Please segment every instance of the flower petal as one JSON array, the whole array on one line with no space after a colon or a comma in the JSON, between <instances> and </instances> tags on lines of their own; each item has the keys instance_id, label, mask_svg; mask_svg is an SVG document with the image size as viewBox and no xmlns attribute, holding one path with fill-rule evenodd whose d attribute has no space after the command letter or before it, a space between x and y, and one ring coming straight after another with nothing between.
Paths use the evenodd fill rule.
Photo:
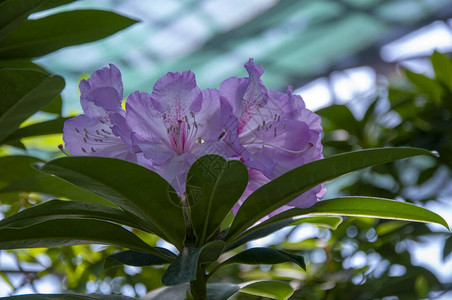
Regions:
<instances>
[{"instance_id":1,"label":"flower petal","mask_svg":"<svg viewBox=\"0 0 452 300\"><path fill-rule=\"evenodd\" d=\"M111 125L106 120L90 118L83 114L66 121L63 130L63 138L66 148L74 155L87 155L122 158L123 159L134 160L133 155L130 157L130 151L127 145L124 144L121 139L113 134L111 130Z\"/></svg>"},{"instance_id":2,"label":"flower petal","mask_svg":"<svg viewBox=\"0 0 452 300\"><path fill-rule=\"evenodd\" d=\"M231 105L234 115L239 119L238 133L241 133L246 125L252 118L259 108L263 106L267 103L267 90L260 79L260 77L264 70L261 66L254 64L253 60L252 58L244 65L249 75L249 78L239 78L233 77L226 80L220 85L220 97Z\"/></svg>"},{"instance_id":3,"label":"flower petal","mask_svg":"<svg viewBox=\"0 0 452 300\"><path fill-rule=\"evenodd\" d=\"M93 74L88 80L82 80L79 85L81 96L81 104L85 114L89 117L97 117L105 115L105 110L114 112L121 113L121 103L123 95L123 88L120 71L113 65L111 63L109 66L96 71Z\"/></svg>"},{"instance_id":4,"label":"flower petal","mask_svg":"<svg viewBox=\"0 0 452 300\"><path fill-rule=\"evenodd\" d=\"M190 116L190 111L197 112L202 108L202 97L201 90L197 87L194 73L190 71L186 71L181 73L174 73L170 72L158 79L151 94L151 97L160 103L166 113L166 121L169 126L178 126L178 121L186 119L185 116Z\"/></svg>"}]
</instances>

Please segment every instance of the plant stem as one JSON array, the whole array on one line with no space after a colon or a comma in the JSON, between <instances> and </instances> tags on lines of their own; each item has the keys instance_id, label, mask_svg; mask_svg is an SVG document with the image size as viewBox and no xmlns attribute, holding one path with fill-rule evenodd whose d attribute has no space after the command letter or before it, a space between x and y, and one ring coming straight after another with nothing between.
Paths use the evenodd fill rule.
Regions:
<instances>
[{"instance_id":1,"label":"plant stem","mask_svg":"<svg viewBox=\"0 0 452 300\"><path fill-rule=\"evenodd\" d=\"M196 300L207 300L207 292L206 288L207 280L205 272L205 267L201 266L198 266L196 277L196 280L190 282L190 289L191 293Z\"/></svg>"}]
</instances>

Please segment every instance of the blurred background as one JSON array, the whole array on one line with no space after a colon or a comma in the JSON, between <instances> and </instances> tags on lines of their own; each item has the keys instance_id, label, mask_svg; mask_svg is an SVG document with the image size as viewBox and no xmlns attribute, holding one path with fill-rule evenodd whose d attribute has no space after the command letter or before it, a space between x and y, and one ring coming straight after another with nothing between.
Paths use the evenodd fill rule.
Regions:
<instances>
[{"instance_id":1,"label":"blurred background","mask_svg":"<svg viewBox=\"0 0 452 300\"><path fill-rule=\"evenodd\" d=\"M46 56L35 58L33 62L66 79L66 86L63 92L63 116L70 116L80 113L78 82L96 70L112 63L121 69L125 96L136 90L150 92L156 79L168 72L193 70L200 88L217 88L222 81L231 76L247 76L243 64L251 57L266 69L262 79L266 87L282 91L289 84L304 100L308 108L317 111L323 119L325 156L363 148L390 146L416 146L438 151L441 159L420 158L377 167L343 177L329 184L327 198L343 195L365 195L394 198L424 206L438 213L452 225L452 121L452 64L447 56L452 52L452 2L448 0L297 0L250 0L246 1L194 0L80 0L58 8L31 14L30 19L38 19L62 11L93 8L112 11L140 21L130 27L98 42L64 48ZM285 263L272 267L230 266L217 274L216 281L252 280L271 277L289 281L297 290L291 299L452 299L452 240L449 233L436 226L359 218L348 218L335 230L307 225L294 226L265 239L253 242L252 246L264 244L303 253L308 261L308 273L301 273ZM161 268L121 267L102 271L102 258L113 251L112 247L94 246L79 246L60 250L0 251L0 296L33 292L48 293L70 290L80 292L120 293L130 296L142 296L149 290L160 286ZM58 154L56 146L61 143L61 135L22 139L28 154L47 159ZM261 299L257 297L239 294L237 299ZM6 216L11 207L3 203L2 212ZM52 117L44 113L34 117L40 119Z\"/></svg>"}]
</instances>

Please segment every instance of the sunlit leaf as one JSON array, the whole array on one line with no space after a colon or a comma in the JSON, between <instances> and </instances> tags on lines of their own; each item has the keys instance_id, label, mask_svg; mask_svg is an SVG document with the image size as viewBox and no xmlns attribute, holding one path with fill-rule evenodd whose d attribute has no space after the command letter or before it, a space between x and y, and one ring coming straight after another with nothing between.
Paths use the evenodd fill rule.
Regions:
<instances>
[{"instance_id":1,"label":"sunlit leaf","mask_svg":"<svg viewBox=\"0 0 452 300\"><path fill-rule=\"evenodd\" d=\"M286 204L307 190L319 184L356 170L405 158L421 155L434 155L426 150L414 148L383 148L364 150L341 154L319 160L303 165L288 172L261 187L249 196L241 206L230 228L226 237L226 241L233 239L242 232L259 220L272 212L278 208Z\"/></svg>"},{"instance_id":2,"label":"sunlit leaf","mask_svg":"<svg viewBox=\"0 0 452 300\"><path fill-rule=\"evenodd\" d=\"M368 197L343 197L319 201L312 207L303 209L299 208L294 208L279 214L257 225L249 230L249 232L254 232L271 224L284 220L298 216L308 215L315 216L347 216L370 217L385 219L401 220L408 221L436 223L444 226L449 229L448 225L442 217L428 210L409 203L380 198ZM248 235L248 232L243 235Z\"/></svg>"},{"instance_id":3,"label":"sunlit leaf","mask_svg":"<svg viewBox=\"0 0 452 300\"><path fill-rule=\"evenodd\" d=\"M240 288L240 292L262 297L267 297L272 299L283 300L289 299L289 297L293 294L294 290L292 288L287 282L279 281L271 281L258 281L257 282L244 284L244 287Z\"/></svg>"}]
</instances>

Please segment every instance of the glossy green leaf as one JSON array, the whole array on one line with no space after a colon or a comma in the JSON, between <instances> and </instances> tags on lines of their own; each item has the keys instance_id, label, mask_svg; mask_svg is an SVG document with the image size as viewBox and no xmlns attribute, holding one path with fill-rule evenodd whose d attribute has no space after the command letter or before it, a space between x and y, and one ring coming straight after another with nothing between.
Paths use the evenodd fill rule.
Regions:
<instances>
[{"instance_id":1,"label":"glossy green leaf","mask_svg":"<svg viewBox=\"0 0 452 300\"><path fill-rule=\"evenodd\" d=\"M257 281L257 282L245 284L245 286L240 289L240 292L262 297L267 297L272 299L283 300L289 299L289 298L294 292L291 286L287 282L279 281Z\"/></svg>"},{"instance_id":2,"label":"glossy green leaf","mask_svg":"<svg viewBox=\"0 0 452 300\"><path fill-rule=\"evenodd\" d=\"M277 215L259 224L249 231L252 232L264 228L268 225L293 217L306 215L325 216L347 216L370 217L385 219L401 220L408 221L435 223L442 225L449 229L447 222L440 216L428 210L409 203L401 202L387 199L370 197L341 197L332 199L319 201L313 206L309 208L294 208Z\"/></svg>"},{"instance_id":3,"label":"glossy green leaf","mask_svg":"<svg viewBox=\"0 0 452 300\"><path fill-rule=\"evenodd\" d=\"M106 257L104 265L104 269L120 265L128 265L141 267L143 266L160 265L169 263L172 261L169 257L176 257L173 253L164 248L154 247L159 249L162 252L167 254L168 258L164 258L153 254L130 250L119 252Z\"/></svg>"},{"instance_id":4,"label":"glossy green leaf","mask_svg":"<svg viewBox=\"0 0 452 300\"><path fill-rule=\"evenodd\" d=\"M152 300L156 299L161 300L165 300L186 299L186 292L190 285L187 283L173 286L163 287L152 291L140 299L145 300ZM232 295L239 291L240 287L239 285L222 283L218 283L214 284L207 284L207 300L225 300L229 299Z\"/></svg>"},{"instance_id":5,"label":"glossy green leaf","mask_svg":"<svg viewBox=\"0 0 452 300\"><path fill-rule=\"evenodd\" d=\"M156 173L136 164L126 161L112 158L96 157L64 157L49 162L42 166L41 170L58 176L80 187L95 193L114 203L135 218L141 225L174 244L181 250L185 235L185 225L182 210L178 203L177 195L171 185Z\"/></svg>"},{"instance_id":6,"label":"glossy green leaf","mask_svg":"<svg viewBox=\"0 0 452 300\"><path fill-rule=\"evenodd\" d=\"M7 300L11 299L12 300L91 300L89 299L96 300L130 300L137 299L129 297L120 295L113 295L91 294L76 294L70 293L72 294L36 294L22 295L6 297L0 298L0 299Z\"/></svg>"},{"instance_id":7,"label":"glossy green leaf","mask_svg":"<svg viewBox=\"0 0 452 300\"><path fill-rule=\"evenodd\" d=\"M286 204L309 189L317 185L353 171L380 164L386 163L405 158L421 155L428 155L433 156L433 154L427 150L414 148L382 148L364 150L341 154L319 160L303 165L288 172L261 187L249 196L241 206L230 228L226 237L226 241L232 240L256 222L280 207Z\"/></svg>"},{"instance_id":8,"label":"glossy green leaf","mask_svg":"<svg viewBox=\"0 0 452 300\"><path fill-rule=\"evenodd\" d=\"M452 86L452 62L450 58L445 54L435 51L432 55L431 57L433 68L435 72L437 80L441 81L445 86L451 88Z\"/></svg>"},{"instance_id":9,"label":"glossy green leaf","mask_svg":"<svg viewBox=\"0 0 452 300\"><path fill-rule=\"evenodd\" d=\"M61 197L65 197L70 199L103 204L112 206L111 202L89 191L80 188L57 177L42 173L31 167L32 163L42 163L43 161L37 158L26 156L6 156L0 158L0 193L23 192L34 192Z\"/></svg>"},{"instance_id":10,"label":"glossy green leaf","mask_svg":"<svg viewBox=\"0 0 452 300\"><path fill-rule=\"evenodd\" d=\"M133 221L125 212L119 209L99 204L79 201L51 200L24 210L0 221L0 228L21 228L25 227L46 221L60 219L91 219L109 221L132 227L141 229L141 226Z\"/></svg>"},{"instance_id":11,"label":"glossy green leaf","mask_svg":"<svg viewBox=\"0 0 452 300\"><path fill-rule=\"evenodd\" d=\"M264 224L253 227L244 233L245 234L240 235L238 239L226 248L228 250L233 249L241 245L250 241L268 236L270 234L287 226L298 225L303 223L307 223L315 225L332 229L336 229L338 225L342 222L342 218L334 216L323 216L319 217L304 217L300 219L299 217L290 217L286 219L280 220L269 221Z\"/></svg>"},{"instance_id":12,"label":"glossy green leaf","mask_svg":"<svg viewBox=\"0 0 452 300\"><path fill-rule=\"evenodd\" d=\"M41 56L47 54L64 47L86 43L95 41L109 36L136 23L136 21L112 12L97 10L75 10L59 13L34 20L28 20L22 23L16 30L6 37L0 45L0 58L6 59L17 58L29 58Z\"/></svg>"},{"instance_id":13,"label":"glossy green leaf","mask_svg":"<svg viewBox=\"0 0 452 300\"><path fill-rule=\"evenodd\" d=\"M4 140L8 136L19 128L20 124L33 114L48 105L62 90L65 86L64 79L58 76L49 76L41 72L33 70L11 69L0 69L0 89L2 92L2 97L0 97L0 128L3 128L0 132L0 142Z\"/></svg>"},{"instance_id":14,"label":"glossy green leaf","mask_svg":"<svg viewBox=\"0 0 452 300\"><path fill-rule=\"evenodd\" d=\"M40 248L44 247L48 248L88 244L100 244L113 245L150 253L165 257L159 250L148 245L135 235L122 227L108 222L96 220L64 219L46 221L22 228L0 228L0 249Z\"/></svg>"},{"instance_id":15,"label":"glossy green leaf","mask_svg":"<svg viewBox=\"0 0 452 300\"><path fill-rule=\"evenodd\" d=\"M203 245L218 229L224 219L239 199L246 187L248 182L248 171L245 165L237 160L229 161L222 157L217 155L206 155L195 161L188 172L186 188L187 192L187 197L190 207L192 225L199 245Z\"/></svg>"},{"instance_id":16,"label":"glossy green leaf","mask_svg":"<svg viewBox=\"0 0 452 300\"><path fill-rule=\"evenodd\" d=\"M167 286L179 285L179 284L190 281L195 279L198 266L202 263L206 263L214 261L218 258L222 251L225 243L222 241L212 241L200 248L192 247L185 247L164 273L162 279L162 283Z\"/></svg>"},{"instance_id":17,"label":"glossy green leaf","mask_svg":"<svg viewBox=\"0 0 452 300\"><path fill-rule=\"evenodd\" d=\"M271 248L255 247L257 248L251 248L241 252L224 261L215 267L209 274L210 277L214 273L220 268L224 267L231 264L249 264L253 265L260 264L269 264L269 265L282 263L289 262L294 263L301 267L304 270L306 270L306 266L303 256L291 254L284 251L279 250Z\"/></svg>"},{"instance_id":18,"label":"glossy green leaf","mask_svg":"<svg viewBox=\"0 0 452 300\"><path fill-rule=\"evenodd\" d=\"M4 39L7 35L15 29L23 22L24 22L31 13L72 2L74 2L69 0L64 1L48 0L7 0L0 3L0 41Z\"/></svg>"},{"instance_id":19,"label":"glossy green leaf","mask_svg":"<svg viewBox=\"0 0 452 300\"><path fill-rule=\"evenodd\" d=\"M56 119L42 122L23 127L17 130L5 139L5 143L29 137L45 135L61 133L63 129L64 122L70 118L58 118Z\"/></svg>"}]
</instances>

